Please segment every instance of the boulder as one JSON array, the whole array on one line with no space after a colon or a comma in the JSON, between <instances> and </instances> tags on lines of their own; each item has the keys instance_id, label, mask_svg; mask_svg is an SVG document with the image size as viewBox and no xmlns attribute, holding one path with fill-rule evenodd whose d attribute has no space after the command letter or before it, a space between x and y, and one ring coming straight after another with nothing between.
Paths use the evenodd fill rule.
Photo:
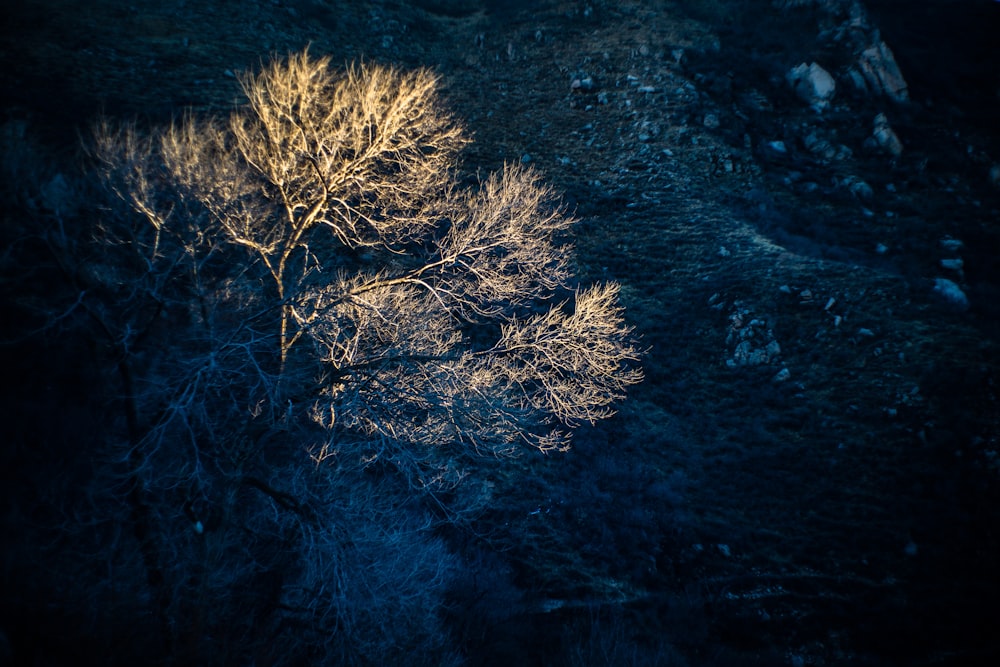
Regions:
<instances>
[{"instance_id":1,"label":"boulder","mask_svg":"<svg viewBox=\"0 0 1000 667\"><path fill-rule=\"evenodd\" d=\"M952 306L959 310L967 310L969 306L969 302L967 297L958 284L951 280L944 278L936 278L933 292L940 298Z\"/></svg>"},{"instance_id":2,"label":"boulder","mask_svg":"<svg viewBox=\"0 0 1000 667\"><path fill-rule=\"evenodd\" d=\"M877 146L894 157L899 157L903 151L903 145L899 138L891 127L885 114L879 113L874 120L874 126L873 137Z\"/></svg>"},{"instance_id":3,"label":"boulder","mask_svg":"<svg viewBox=\"0 0 1000 667\"><path fill-rule=\"evenodd\" d=\"M818 64L814 62L808 65L803 63L791 69L786 76L787 80L801 99L807 102L815 111L821 111L829 107L836 89L836 83L831 74Z\"/></svg>"},{"instance_id":4,"label":"boulder","mask_svg":"<svg viewBox=\"0 0 1000 667\"><path fill-rule=\"evenodd\" d=\"M877 32L875 33L876 41L872 44L861 49L854 67L848 71L849 78L856 88L863 93L872 96L885 96L899 103L909 101L908 86L890 48L883 40L877 38Z\"/></svg>"}]
</instances>

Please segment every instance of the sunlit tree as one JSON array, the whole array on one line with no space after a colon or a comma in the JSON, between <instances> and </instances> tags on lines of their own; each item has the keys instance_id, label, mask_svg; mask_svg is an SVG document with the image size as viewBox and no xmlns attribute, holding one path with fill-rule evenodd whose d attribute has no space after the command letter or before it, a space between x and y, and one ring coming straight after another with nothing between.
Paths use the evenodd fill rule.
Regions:
<instances>
[{"instance_id":1,"label":"sunlit tree","mask_svg":"<svg viewBox=\"0 0 1000 667\"><path fill-rule=\"evenodd\" d=\"M141 139L133 129L100 132L97 139L109 182L141 217L148 240L131 243L151 268L147 281L183 281L205 331L202 345L213 363L237 349L246 365L226 380L254 384L254 402L274 419L289 412L307 413L328 432L321 453L362 452L370 462L386 451L421 458L428 449L461 447L465 453L509 453L525 442L544 448L564 447L571 426L603 418L640 375L614 283L583 288L573 283L564 235L573 220L556 206L551 192L532 171L511 165L470 190L455 184L456 154L467 140L437 97L435 76L425 69L407 73L376 65L359 65L338 73L327 60L301 53L240 78L249 103L224 122L187 117L152 137ZM228 319L234 331L220 332L219 319Z\"/></svg>"},{"instance_id":2,"label":"sunlit tree","mask_svg":"<svg viewBox=\"0 0 1000 667\"><path fill-rule=\"evenodd\" d=\"M125 437L107 488L127 488L136 552L125 567L146 572L165 632L176 641L205 636L212 622L178 623L188 605L219 597L266 572L274 576L273 598L244 626L225 621L231 632L260 628L266 605L275 635L291 621L334 644L327 652L345 663L393 661L385 646L421 646L430 661L442 660L434 627L396 625L408 638L373 633L384 620L368 612L393 607L431 608L451 577L442 545L423 533L417 508L374 500L370 487L398 480L412 497L434 497L437 508L457 513L474 507L447 507L438 494L458 487L472 462L513 455L526 448L565 449L575 426L604 419L640 376L637 350L613 284L582 286L573 281L567 232L573 222L535 171L511 165L471 186L461 184L457 159L468 138L438 96L435 74L367 64L334 70L327 59L299 53L239 77L247 102L225 119L187 114L160 131L102 124L92 147L104 189L112 194L89 243L59 243L81 286L81 303L121 379ZM395 559L407 543L406 568L388 563L362 584L363 561L384 550L384 558Z\"/></svg>"}]
</instances>

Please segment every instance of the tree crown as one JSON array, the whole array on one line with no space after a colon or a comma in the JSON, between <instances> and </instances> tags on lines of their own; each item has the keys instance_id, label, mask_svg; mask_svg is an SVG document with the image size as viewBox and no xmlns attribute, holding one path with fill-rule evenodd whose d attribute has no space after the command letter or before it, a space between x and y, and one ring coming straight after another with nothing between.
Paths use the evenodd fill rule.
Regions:
<instances>
[{"instance_id":1,"label":"tree crown","mask_svg":"<svg viewBox=\"0 0 1000 667\"><path fill-rule=\"evenodd\" d=\"M612 283L583 288L574 282L564 235L573 222L535 170L509 165L471 189L457 186L456 157L469 139L438 98L436 75L425 69L408 72L370 63L334 70L327 59L301 52L239 77L248 102L224 120L186 115L163 130L144 135L132 127L98 129L96 147L106 183L129 212L106 225L108 242L125 241L142 278L128 287L166 310L185 311L184 364L158 386L180 385L184 396L202 394L201 423L177 412L186 426L219 432L212 407L227 395L229 420L240 402L273 424L304 416L323 433L318 459L358 451L365 462L388 458L425 484L445 467L440 456L512 453L523 442L545 449L566 447L572 426L608 417L629 386L641 380L638 351Z\"/></svg>"}]
</instances>

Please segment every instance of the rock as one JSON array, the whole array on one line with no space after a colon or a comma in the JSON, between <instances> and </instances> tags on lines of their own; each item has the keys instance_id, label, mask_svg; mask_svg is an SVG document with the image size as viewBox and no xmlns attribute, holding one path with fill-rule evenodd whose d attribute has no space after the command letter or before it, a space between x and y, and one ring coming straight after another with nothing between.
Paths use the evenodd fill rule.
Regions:
<instances>
[{"instance_id":1,"label":"rock","mask_svg":"<svg viewBox=\"0 0 1000 667\"><path fill-rule=\"evenodd\" d=\"M791 376L790 372L788 368L783 368L772 378L772 382L779 383L789 380Z\"/></svg>"},{"instance_id":2,"label":"rock","mask_svg":"<svg viewBox=\"0 0 1000 667\"><path fill-rule=\"evenodd\" d=\"M750 341L746 340L739 343L734 350L733 358L729 361L729 365L735 366L752 365L759 363L753 349Z\"/></svg>"},{"instance_id":3,"label":"rock","mask_svg":"<svg viewBox=\"0 0 1000 667\"><path fill-rule=\"evenodd\" d=\"M885 114L879 113L874 120L874 126L873 137L877 146L894 157L899 157L903 151L903 146L901 141L891 127Z\"/></svg>"},{"instance_id":4,"label":"rock","mask_svg":"<svg viewBox=\"0 0 1000 667\"><path fill-rule=\"evenodd\" d=\"M857 91L867 95L868 93L868 87L864 77L858 69L852 67L852 68L847 71L847 77L850 82Z\"/></svg>"},{"instance_id":5,"label":"rock","mask_svg":"<svg viewBox=\"0 0 1000 667\"><path fill-rule=\"evenodd\" d=\"M748 309L737 306L736 310L730 315L730 330L726 340L727 345L736 344L731 358L726 361L728 367L758 366L770 364L778 358L781 352L781 345L774 339L773 331L768 328L766 320L751 317L751 313Z\"/></svg>"},{"instance_id":6,"label":"rock","mask_svg":"<svg viewBox=\"0 0 1000 667\"><path fill-rule=\"evenodd\" d=\"M818 112L828 108L837 86L831 74L818 64L814 62L808 65L803 63L795 67L786 75L786 79L800 97Z\"/></svg>"},{"instance_id":7,"label":"rock","mask_svg":"<svg viewBox=\"0 0 1000 667\"><path fill-rule=\"evenodd\" d=\"M874 195L874 192L870 185L860 179L851 179L848 187L850 192L859 199L867 201L872 199Z\"/></svg>"},{"instance_id":8,"label":"rock","mask_svg":"<svg viewBox=\"0 0 1000 667\"><path fill-rule=\"evenodd\" d=\"M989 171L989 179L991 183L994 187L1000 187L1000 164L996 164L991 167Z\"/></svg>"},{"instance_id":9,"label":"rock","mask_svg":"<svg viewBox=\"0 0 1000 667\"><path fill-rule=\"evenodd\" d=\"M808 151L817 157L826 160L831 160L835 158L838 150L828 141L820 137L814 131L803 138L803 144Z\"/></svg>"},{"instance_id":10,"label":"rock","mask_svg":"<svg viewBox=\"0 0 1000 667\"><path fill-rule=\"evenodd\" d=\"M871 97L887 97L896 102L906 102L909 98L908 86L892 52L870 20L863 3L859 0L772 0L777 7L785 8L794 6L811 5L826 15L826 21L838 22L835 27L821 31L820 36L846 45L854 62L847 68L845 77L860 94Z\"/></svg>"},{"instance_id":11,"label":"rock","mask_svg":"<svg viewBox=\"0 0 1000 667\"><path fill-rule=\"evenodd\" d=\"M751 89L740 95L740 100L743 106L758 112L765 111L773 111L773 106L771 102L764 93L756 89Z\"/></svg>"},{"instance_id":12,"label":"rock","mask_svg":"<svg viewBox=\"0 0 1000 667\"><path fill-rule=\"evenodd\" d=\"M962 272L964 265L964 261L960 258L951 258L949 259L944 259L940 260L940 264L944 269Z\"/></svg>"},{"instance_id":13,"label":"rock","mask_svg":"<svg viewBox=\"0 0 1000 667\"><path fill-rule=\"evenodd\" d=\"M592 77L584 75L580 77L573 79L571 83L571 90L581 92L588 92L594 89L595 85Z\"/></svg>"},{"instance_id":14,"label":"rock","mask_svg":"<svg viewBox=\"0 0 1000 667\"><path fill-rule=\"evenodd\" d=\"M861 76L860 81L865 86L859 88L868 94L875 96L885 96L897 102L908 102L908 86L904 78L891 50L884 41L880 40L876 32L874 36L877 41L861 51L856 62L856 70ZM856 75L851 75L851 80L858 86L859 81Z\"/></svg>"},{"instance_id":15,"label":"rock","mask_svg":"<svg viewBox=\"0 0 1000 667\"><path fill-rule=\"evenodd\" d=\"M703 119L703 124L705 128L712 129L716 129L720 127L720 121L717 115L712 113L706 113Z\"/></svg>"},{"instance_id":16,"label":"rock","mask_svg":"<svg viewBox=\"0 0 1000 667\"><path fill-rule=\"evenodd\" d=\"M856 60L846 73L846 78L860 94L873 97L884 96L901 103L908 100L908 86L892 52L870 20L864 4L858 0L817 0L817 4L832 18L842 21L835 29L825 32L837 42L846 42Z\"/></svg>"},{"instance_id":17,"label":"rock","mask_svg":"<svg viewBox=\"0 0 1000 667\"><path fill-rule=\"evenodd\" d=\"M762 152L765 156L772 157L782 157L788 154L788 150L786 145L783 141L777 140L765 142L762 146Z\"/></svg>"},{"instance_id":18,"label":"rock","mask_svg":"<svg viewBox=\"0 0 1000 667\"><path fill-rule=\"evenodd\" d=\"M951 280L944 278L936 278L933 292L946 302L960 310L966 310L969 306L968 298L958 285Z\"/></svg>"},{"instance_id":19,"label":"rock","mask_svg":"<svg viewBox=\"0 0 1000 667\"><path fill-rule=\"evenodd\" d=\"M940 240L940 245L946 250L951 252L955 252L959 250L964 246L964 242L958 239L956 239L949 237Z\"/></svg>"},{"instance_id":20,"label":"rock","mask_svg":"<svg viewBox=\"0 0 1000 667\"><path fill-rule=\"evenodd\" d=\"M841 144L835 144L828 140L820 136L817 132L813 131L804 137L803 144L808 151L818 158L824 160L842 160L852 157L852 152L848 147Z\"/></svg>"}]
</instances>

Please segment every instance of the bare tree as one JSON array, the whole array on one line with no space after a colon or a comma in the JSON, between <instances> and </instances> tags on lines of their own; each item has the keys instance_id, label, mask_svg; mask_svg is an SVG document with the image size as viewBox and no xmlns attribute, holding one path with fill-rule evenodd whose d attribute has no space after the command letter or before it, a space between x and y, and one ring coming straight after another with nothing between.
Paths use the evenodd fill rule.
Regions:
<instances>
[{"instance_id":1,"label":"bare tree","mask_svg":"<svg viewBox=\"0 0 1000 667\"><path fill-rule=\"evenodd\" d=\"M381 651L401 638L364 639L380 621L361 610L432 607L452 576L436 540L420 531L419 510L389 510L364 492L372 480L395 479L431 495L458 486L472 460L511 455L526 446L547 450L567 448L573 426L608 417L629 386L640 381L639 354L612 284L584 287L574 283L566 234L573 221L533 170L510 165L470 189L457 183L457 157L468 138L437 95L437 78L427 70L406 72L368 63L338 71L304 51L239 78L248 102L225 119L185 116L159 131L99 126L92 150L110 198L88 253L61 240L65 255L75 254L82 305L120 374L127 435L117 453L113 488L127 487L137 548L129 567L143 567L156 596L163 632L176 645L212 633L208 620L178 624L184 611L269 572L277 583L260 617L240 625L217 620L232 633L270 627L271 637L290 636L289 624L323 635L332 623L351 643L329 648L344 662L390 660ZM412 622L399 630L419 637L430 662L443 659L435 627ZM350 589L369 558L388 559L379 579L366 574L369 594Z\"/></svg>"},{"instance_id":2,"label":"bare tree","mask_svg":"<svg viewBox=\"0 0 1000 667\"><path fill-rule=\"evenodd\" d=\"M190 279L204 291L203 266L215 252L241 268L229 276L228 293L197 294L209 339L219 336L208 313L235 306L261 310L226 340L253 360L255 378L268 369L285 388L261 395L271 408L307 411L329 431L325 453L359 446L371 461L385 448L445 447L464 442L466 451L508 452L524 441L544 448L565 446L569 426L611 415L610 405L641 377L633 362L639 357L618 304L615 284L582 289L573 285L563 235L572 223L533 171L512 166L488 178L471 192L455 187L455 160L466 138L436 95L436 78L427 70L405 73L377 65L354 66L340 73L331 69L328 60L301 53L240 78L249 103L223 124L186 117L158 135L151 149L126 130L102 150L108 164L125 161L127 177L119 192L144 217L154 237L147 245L154 261L163 254L160 239L166 231L180 239ZM268 310L276 321L276 367L254 353L267 335ZM289 354L304 341L309 343L290 382ZM136 153L155 154L160 166L156 178ZM270 293L260 293L260 279L271 284ZM303 388L318 374L321 385Z\"/></svg>"}]
</instances>

